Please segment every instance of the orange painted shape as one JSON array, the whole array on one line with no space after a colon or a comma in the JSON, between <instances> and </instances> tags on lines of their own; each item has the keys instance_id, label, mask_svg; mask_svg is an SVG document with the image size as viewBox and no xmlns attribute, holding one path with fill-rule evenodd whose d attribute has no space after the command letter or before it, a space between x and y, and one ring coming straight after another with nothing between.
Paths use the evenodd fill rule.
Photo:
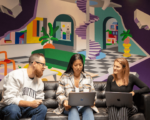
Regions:
<instances>
[{"instance_id":1,"label":"orange painted shape","mask_svg":"<svg viewBox=\"0 0 150 120\"><path fill-rule=\"evenodd\" d=\"M33 37L37 37L37 20L33 20Z\"/></svg>"},{"instance_id":2,"label":"orange painted shape","mask_svg":"<svg viewBox=\"0 0 150 120\"><path fill-rule=\"evenodd\" d=\"M0 65L3 64L4 64L4 76L8 75L7 74L7 64L11 62L13 63L13 70L15 70L16 69L15 62L14 60L8 59L7 58L7 52L5 51L0 51L0 54L3 53L5 54L5 60L4 61L0 61Z\"/></svg>"},{"instance_id":3,"label":"orange painted shape","mask_svg":"<svg viewBox=\"0 0 150 120\"><path fill-rule=\"evenodd\" d=\"M55 46L51 44L47 43L47 44L43 46L43 50L44 49L48 48L55 49Z\"/></svg>"}]
</instances>

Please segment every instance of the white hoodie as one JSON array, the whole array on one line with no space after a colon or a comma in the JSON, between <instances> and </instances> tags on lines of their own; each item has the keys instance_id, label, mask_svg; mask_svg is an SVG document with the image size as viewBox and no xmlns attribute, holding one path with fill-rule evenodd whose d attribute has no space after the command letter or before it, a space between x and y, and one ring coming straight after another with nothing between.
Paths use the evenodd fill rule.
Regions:
<instances>
[{"instance_id":1,"label":"white hoodie","mask_svg":"<svg viewBox=\"0 0 150 120\"><path fill-rule=\"evenodd\" d=\"M43 89L44 91L44 85L41 79L36 77L33 80L29 78L27 73L27 69L19 69L15 70L6 75L2 80L4 81L3 88L3 99L2 99L0 107L7 105L14 104L18 105L20 100L31 101L35 100L36 99L40 99L44 100L44 94Z\"/></svg>"}]
</instances>

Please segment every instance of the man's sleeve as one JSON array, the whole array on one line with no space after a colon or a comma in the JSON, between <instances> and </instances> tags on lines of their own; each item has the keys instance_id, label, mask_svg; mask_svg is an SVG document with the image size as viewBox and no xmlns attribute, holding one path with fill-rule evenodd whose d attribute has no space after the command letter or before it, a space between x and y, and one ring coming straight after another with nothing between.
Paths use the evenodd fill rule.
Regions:
<instances>
[{"instance_id":1,"label":"man's sleeve","mask_svg":"<svg viewBox=\"0 0 150 120\"><path fill-rule=\"evenodd\" d=\"M3 100L4 104L8 105L13 104L14 104L18 105L21 99L22 101L23 99L17 97L18 92L19 94L19 89L21 85L21 81L20 81L17 79L16 79L12 76L8 74L9 75L5 76L3 80L4 80L3 89L4 93L3 96Z\"/></svg>"}]
</instances>

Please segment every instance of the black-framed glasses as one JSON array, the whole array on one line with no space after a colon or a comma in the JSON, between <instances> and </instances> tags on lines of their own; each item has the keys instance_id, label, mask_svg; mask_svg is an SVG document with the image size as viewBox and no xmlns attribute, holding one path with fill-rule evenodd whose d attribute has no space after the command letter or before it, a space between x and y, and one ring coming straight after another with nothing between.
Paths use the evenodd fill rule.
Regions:
<instances>
[{"instance_id":1,"label":"black-framed glasses","mask_svg":"<svg viewBox=\"0 0 150 120\"><path fill-rule=\"evenodd\" d=\"M36 61L34 62L41 64L44 68L46 65L46 64ZM33 63L32 61L31 63Z\"/></svg>"}]
</instances>

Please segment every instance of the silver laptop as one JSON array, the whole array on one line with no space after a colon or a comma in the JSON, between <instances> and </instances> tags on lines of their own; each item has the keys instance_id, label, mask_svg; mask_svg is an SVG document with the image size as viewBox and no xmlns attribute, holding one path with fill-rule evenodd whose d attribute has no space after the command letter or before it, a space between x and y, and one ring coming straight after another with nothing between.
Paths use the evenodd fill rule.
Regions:
<instances>
[{"instance_id":1,"label":"silver laptop","mask_svg":"<svg viewBox=\"0 0 150 120\"><path fill-rule=\"evenodd\" d=\"M104 93L106 94L106 104L109 108L111 106L122 107L126 107L131 108L132 106L132 100L133 102L132 94L131 93L123 92L108 92Z\"/></svg>"},{"instance_id":2,"label":"silver laptop","mask_svg":"<svg viewBox=\"0 0 150 120\"><path fill-rule=\"evenodd\" d=\"M71 106L93 106L94 104L96 92L73 92L69 93L69 103L67 103Z\"/></svg>"}]
</instances>

